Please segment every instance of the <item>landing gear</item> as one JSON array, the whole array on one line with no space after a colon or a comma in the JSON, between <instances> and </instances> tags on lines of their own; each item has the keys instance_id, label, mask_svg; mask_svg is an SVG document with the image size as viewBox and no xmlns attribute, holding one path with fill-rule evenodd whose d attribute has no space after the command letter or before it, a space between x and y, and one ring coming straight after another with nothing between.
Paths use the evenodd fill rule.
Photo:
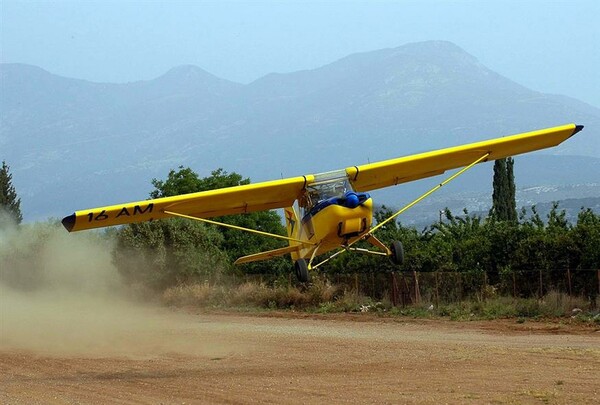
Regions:
<instances>
[{"instance_id":1,"label":"landing gear","mask_svg":"<svg viewBox=\"0 0 600 405\"><path fill-rule=\"evenodd\" d=\"M393 241L390 246L391 256L390 254L390 259L394 265L402 265L404 262L404 251L402 243L399 241Z\"/></svg>"},{"instance_id":2,"label":"landing gear","mask_svg":"<svg viewBox=\"0 0 600 405\"><path fill-rule=\"evenodd\" d=\"M309 280L308 266L305 259L298 259L294 264L294 270L296 275L299 282L304 283L308 282Z\"/></svg>"}]
</instances>

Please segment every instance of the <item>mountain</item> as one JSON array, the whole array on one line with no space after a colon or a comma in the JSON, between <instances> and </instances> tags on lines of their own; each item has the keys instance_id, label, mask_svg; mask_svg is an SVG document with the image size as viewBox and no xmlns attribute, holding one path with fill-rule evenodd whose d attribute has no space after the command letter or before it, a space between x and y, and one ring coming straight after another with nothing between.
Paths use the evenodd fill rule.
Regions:
<instances>
[{"instance_id":1,"label":"mountain","mask_svg":"<svg viewBox=\"0 0 600 405\"><path fill-rule=\"evenodd\" d=\"M152 177L164 178L169 169L188 165L202 176L219 167L251 177L255 181L325 171L452 145L572 122L585 125L585 130L556 149L520 157L516 164L534 168L517 179L517 185L559 186L599 182L590 170L600 163L600 109L570 98L534 92L488 69L456 45L442 41L431 41L351 55L323 67L286 74L270 74L246 85L223 80L195 66L179 66L153 80L119 84L96 83L57 76L33 66L18 64L0 64L0 159L5 159L11 168L26 220L65 215L76 209L147 198ZM492 177L484 174L466 182L457 182L455 193L488 190ZM384 191L383 202L396 203L399 195L411 195L428 183L419 182ZM544 156L543 166L536 165L537 156Z\"/></svg>"}]
</instances>

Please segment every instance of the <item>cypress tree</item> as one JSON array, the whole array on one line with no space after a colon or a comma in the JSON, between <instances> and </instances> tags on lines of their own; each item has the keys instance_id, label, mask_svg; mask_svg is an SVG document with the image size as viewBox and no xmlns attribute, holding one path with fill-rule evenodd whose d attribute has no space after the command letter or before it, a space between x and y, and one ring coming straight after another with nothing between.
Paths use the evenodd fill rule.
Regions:
<instances>
[{"instance_id":1,"label":"cypress tree","mask_svg":"<svg viewBox=\"0 0 600 405\"><path fill-rule=\"evenodd\" d=\"M513 222L517 222L518 217L517 213L516 204L516 189L514 177L514 158L510 157L506 159L506 174L508 186L507 209L507 215L506 220Z\"/></svg>"},{"instance_id":2,"label":"cypress tree","mask_svg":"<svg viewBox=\"0 0 600 405\"><path fill-rule=\"evenodd\" d=\"M515 199L516 191L513 168L514 168L514 161L511 157L506 159L499 159L495 161L494 166L493 186L492 205L490 212L490 216L499 221L517 221L516 201Z\"/></svg>"},{"instance_id":3,"label":"cypress tree","mask_svg":"<svg viewBox=\"0 0 600 405\"><path fill-rule=\"evenodd\" d=\"M0 208L8 213L17 223L21 223L22 219L22 214L20 208L20 200L17 196L16 190L12 184L12 174L9 173L9 167L7 166L5 161L3 161L0 171Z\"/></svg>"},{"instance_id":4,"label":"cypress tree","mask_svg":"<svg viewBox=\"0 0 600 405\"><path fill-rule=\"evenodd\" d=\"M504 216L505 210L504 202L507 196L506 177L506 163L505 159L499 159L494 162L492 205L490 212L490 216L497 220L501 220Z\"/></svg>"}]
</instances>

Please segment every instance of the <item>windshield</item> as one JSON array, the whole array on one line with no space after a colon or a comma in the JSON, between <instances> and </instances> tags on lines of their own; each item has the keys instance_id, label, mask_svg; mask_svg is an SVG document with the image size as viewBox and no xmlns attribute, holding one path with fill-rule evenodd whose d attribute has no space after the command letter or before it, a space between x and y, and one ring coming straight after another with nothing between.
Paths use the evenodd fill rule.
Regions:
<instances>
[{"instance_id":1,"label":"windshield","mask_svg":"<svg viewBox=\"0 0 600 405\"><path fill-rule=\"evenodd\" d=\"M348 180L345 170L339 170L337 171L322 173L315 175L315 181L307 186L304 197L300 202L300 206L302 207L304 212L307 212L317 204L325 200L336 197L343 197L346 192L353 191L350 183Z\"/></svg>"}]
</instances>

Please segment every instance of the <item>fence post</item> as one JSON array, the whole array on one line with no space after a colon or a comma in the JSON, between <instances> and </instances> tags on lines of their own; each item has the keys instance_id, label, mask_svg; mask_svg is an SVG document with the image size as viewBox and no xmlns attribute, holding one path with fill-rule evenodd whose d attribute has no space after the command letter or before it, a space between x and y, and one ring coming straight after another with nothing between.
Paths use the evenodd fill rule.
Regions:
<instances>
[{"instance_id":1,"label":"fence post","mask_svg":"<svg viewBox=\"0 0 600 405\"><path fill-rule=\"evenodd\" d=\"M484 288L480 289L481 293L481 296L483 301L487 301L487 289L488 283L487 272L483 272L483 287ZM498 277L499 279L501 278L499 277Z\"/></svg>"},{"instance_id":2,"label":"fence post","mask_svg":"<svg viewBox=\"0 0 600 405\"><path fill-rule=\"evenodd\" d=\"M371 272L371 298L374 299L375 299L375 273L373 272Z\"/></svg>"},{"instance_id":3,"label":"fence post","mask_svg":"<svg viewBox=\"0 0 600 405\"><path fill-rule=\"evenodd\" d=\"M409 291L410 289L408 286L408 285L405 278L404 272L401 272L401 286L402 286L401 290L401 294L400 299L401 297L401 303L402 307L405 307L406 306L405 295L406 295L405 291ZM410 295L409 298L410 300Z\"/></svg>"},{"instance_id":4,"label":"fence post","mask_svg":"<svg viewBox=\"0 0 600 405\"><path fill-rule=\"evenodd\" d=\"M512 269L513 288L513 298L516 298L516 280L515 269Z\"/></svg>"},{"instance_id":5,"label":"fence post","mask_svg":"<svg viewBox=\"0 0 600 405\"><path fill-rule=\"evenodd\" d=\"M439 308L439 290L438 275L438 271L436 270L434 274L435 278L436 297L436 308Z\"/></svg>"},{"instance_id":6,"label":"fence post","mask_svg":"<svg viewBox=\"0 0 600 405\"><path fill-rule=\"evenodd\" d=\"M567 269L568 287L569 295L571 298L572 294L572 284L571 277L570 266L568 266Z\"/></svg>"},{"instance_id":7,"label":"fence post","mask_svg":"<svg viewBox=\"0 0 600 405\"><path fill-rule=\"evenodd\" d=\"M397 272L393 271L391 272L392 284L391 288L392 292L391 296L392 304L395 308L398 304L398 286L396 277L396 273Z\"/></svg>"},{"instance_id":8,"label":"fence post","mask_svg":"<svg viewBox=\"0 0 600 405\"><path fill-rule=\"evenodd\" d=\"M416 271L413 271L414 281L414 286L415 300L415 304L420 304L420 291L418 279L418 275Z\"/></svg>"},{"instance_id":9,"label":"fence post","mask_svg":"<svg viewBox=\"0 0 600 405\"><path fill-rule=\"evenodd\" d=\"M542 269L539 269L539 291L538 298L541 298L543 295L543 282Z\"/></svg>"},{"instance_id":10,"label":"fence post","mask_svg":"<svg viewBox=\"0 0 600 405\"><path fill-rule=\"evenodd\" d=\"M354 285L356 293L359 294L359 289L358 284L359 286L358 279L358 274L356 273L354 273Z\"/></svg>"}]
</instances>

